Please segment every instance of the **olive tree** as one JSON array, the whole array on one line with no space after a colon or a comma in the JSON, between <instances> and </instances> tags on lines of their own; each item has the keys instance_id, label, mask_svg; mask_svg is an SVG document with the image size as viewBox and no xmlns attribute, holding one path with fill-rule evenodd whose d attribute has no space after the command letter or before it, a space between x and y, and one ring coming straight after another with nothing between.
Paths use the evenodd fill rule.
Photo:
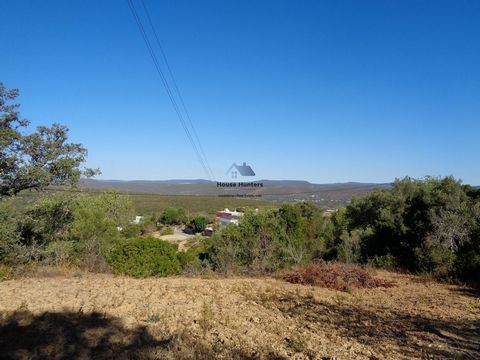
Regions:
<instances>
[{"instance_id":1,"label":"olive tree","mask_svg":"<svg viewBox=\"0 0 480 360\"><path fill-rule=\"evenodd\" d=\"M80 144L71 143L67 142L68 128L59 124L54 124L50 127L40 126L32 133L28 134L24 132L30 123L27 119L22 118L18 110L20 105L14 101L19 95L18 89L7 89L0 81L0 198L15 195L21 191L29 189L41 190L51 185L75 185L81 176L94 176L99 170L81 169L81 165L86 161L87 150Z\"/></svg>"}]
</instances>

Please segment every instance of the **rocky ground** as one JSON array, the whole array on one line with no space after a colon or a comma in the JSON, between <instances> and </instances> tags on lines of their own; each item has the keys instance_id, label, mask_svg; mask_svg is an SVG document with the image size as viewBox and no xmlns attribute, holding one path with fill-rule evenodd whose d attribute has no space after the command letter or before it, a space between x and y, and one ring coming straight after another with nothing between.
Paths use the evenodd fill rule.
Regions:
<instances>
[{"instance_id":1,"label":"rocky ground","mask_svg":"<svg viewBox=\"0 0 480 360\"><path fill-rule=\"evenodd\" d=\"M0 358L26 359L33 358L90 358L101 359L110 358L141 359L148 358L301 359L382 359L441 358L480 359L480 294L467 287L442 284L418 277L378 271L376 277L396 283L392 288L358 289L344 292L309 286L292 284L274 278L193 278L183 277L136 279L120 276L72 271L48 270L35 275L0 282Z\"/></svg>"}]
</instances>

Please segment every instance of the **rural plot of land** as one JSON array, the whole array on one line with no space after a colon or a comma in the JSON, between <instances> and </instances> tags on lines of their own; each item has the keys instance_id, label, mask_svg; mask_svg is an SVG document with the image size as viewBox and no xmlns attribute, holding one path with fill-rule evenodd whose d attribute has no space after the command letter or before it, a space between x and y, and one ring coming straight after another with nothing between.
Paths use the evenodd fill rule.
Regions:
<instances>
[{"instance_id":1,"label":"rural plot of land","mask_svg":"<svg viewBox=\"0 0 480 360\"><path fill-rule=\"evenodd\" d=\"M60 358L178 358L322 359L329 358L345 359L480 358L480 295L468 288L427 281L419 277L379 272L378 277L396 283L393 288L357 289L347 292L287 283L274 278L193 278L183 277L136 279L120 276L79 272L47 273L34 277L0 282L0 354L7 358L55 357Z\"/></svg>"}]
</instances>

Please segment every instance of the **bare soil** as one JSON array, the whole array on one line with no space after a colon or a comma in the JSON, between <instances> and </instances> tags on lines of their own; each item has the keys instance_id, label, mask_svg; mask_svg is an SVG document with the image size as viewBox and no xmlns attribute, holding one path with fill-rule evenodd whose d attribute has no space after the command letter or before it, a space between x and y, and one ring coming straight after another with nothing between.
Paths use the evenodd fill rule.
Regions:
<instances>
[{"instance_id":1,"label":"bare soil","mask_svg":"<svg viewBox=\"0 0 480 360\"><path fill-rule=\"evenodd\" d=\"M158 238L162 240L165 240L178 245L178 250L183 251L181 250L186 250L188 247L188 241L191 237L195 236L193 235L184 233L182 229L177 227L173 227L174 233L170 235L160 235L160 231L157 231L151 234L151 236Z\"/></svg>"},{"instance_id":2,"label":"bare soil","mask_svg":"<svg viewBox=\"0 0 480 360\"><path fill-rule=\"evenodd\" d=\"M271 278L191 278L183 277L136 279L121 276L70 271L45 271L35 277L21 278L0 282L0 358L27 359L34 358L157 359L196 359L200 358L245 359L406 359L426 358L435 359L480 359L480 293L466 287L442 284L415 276L378 272L375 277L396 284L389 288L354 289L348 292L290 283Z\"/></svg>"}]
</instances>

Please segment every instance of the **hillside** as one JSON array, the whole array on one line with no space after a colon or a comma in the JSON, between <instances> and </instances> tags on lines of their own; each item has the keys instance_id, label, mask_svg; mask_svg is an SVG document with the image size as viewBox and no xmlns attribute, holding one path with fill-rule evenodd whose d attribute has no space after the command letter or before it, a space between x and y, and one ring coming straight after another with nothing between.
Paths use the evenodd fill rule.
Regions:
<instances>
[{"instance_id":1,"label":"hillside","mask_svg":"<svg viewBox=\"0 0 480 360\"><path fill-rule=\"evenodd\" d=\"M360 289L344 292L309 286L291 284L269 277L257 278L235 277L198 278L184 277L137 279L106 274L50 270L32 276L0 282L0 355L16 359L24 358L167 359L409 359L478 359L480 355L479 296L472 289L430 281L419 277L379 272L376 277L395 282L395 286L390 288Z\"/></svg>"}]
</instances>

